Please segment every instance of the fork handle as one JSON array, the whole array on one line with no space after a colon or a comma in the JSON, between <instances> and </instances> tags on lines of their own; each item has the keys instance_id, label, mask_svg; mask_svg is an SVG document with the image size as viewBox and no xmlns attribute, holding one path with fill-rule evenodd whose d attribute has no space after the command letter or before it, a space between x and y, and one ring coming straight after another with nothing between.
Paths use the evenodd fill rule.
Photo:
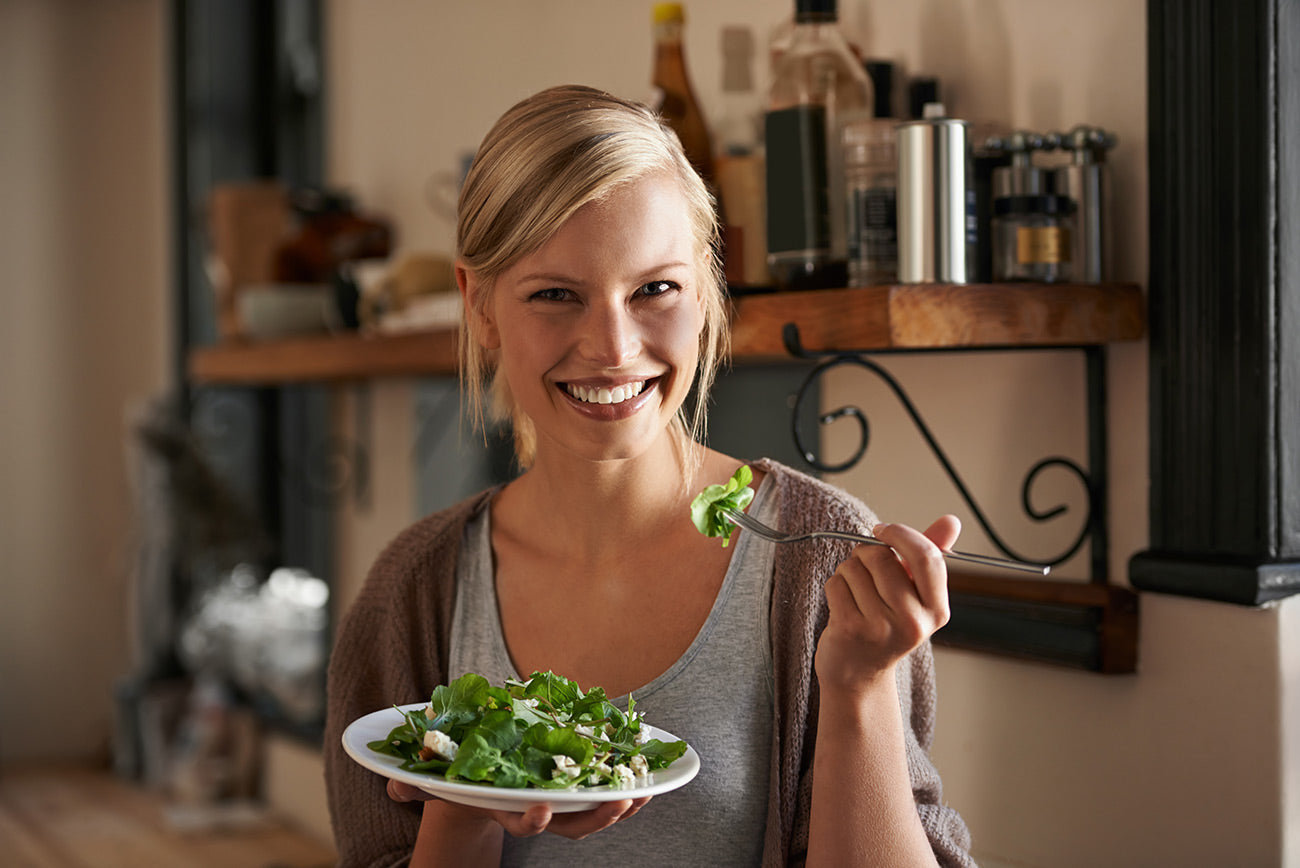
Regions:
<instances>
[{"instance_id":1,"label":"fork handle","mask_svg":"<svg viewBox=\"0 0 1300 868\"><path fill-rule=\"evenodd\" d=\"M946 559L968 562L985 566L1017 570L1046 576L1050 570L1048 566L984 555L951 550L941 550ZM861 543L878 545L888 547L888 544L874 537L839 531L814 531L809 536L838 539Z\"/></svg>"}]
</instances>

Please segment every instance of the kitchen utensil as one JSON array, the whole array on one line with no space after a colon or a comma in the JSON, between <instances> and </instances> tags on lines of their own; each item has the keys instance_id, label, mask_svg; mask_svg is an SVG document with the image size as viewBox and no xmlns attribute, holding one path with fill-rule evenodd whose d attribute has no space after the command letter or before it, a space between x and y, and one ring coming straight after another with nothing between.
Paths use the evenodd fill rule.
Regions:
<instances>
[{"instance_id":1,"label":"kitchen utensil","mask_svg":"<svg viewBox=\"0 0 1300 868\"><path fill-rule=\"evenodd\" d=\"M721 509L722 514L735 525L776 543L785 543L808 539L825 538L838 539L861 543L888 546L888 544L871 536L831 530L814 531L802 533L787 533L772 528L741 511L729 509ZM1045 575L1051 570L1048 566L976 554L954 551L942 551L946 558L992 567L1004 568Z\"/></svg>"}]
</instances>

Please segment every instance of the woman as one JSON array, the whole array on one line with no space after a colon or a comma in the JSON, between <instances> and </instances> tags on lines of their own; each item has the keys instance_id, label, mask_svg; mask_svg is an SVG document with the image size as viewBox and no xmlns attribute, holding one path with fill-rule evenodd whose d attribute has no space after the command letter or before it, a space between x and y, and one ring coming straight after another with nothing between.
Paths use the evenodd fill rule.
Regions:
<instances>
[{"instance_id":1,"label":"woman","mask_svg":"<svg viewBox=\"0 0 1300 868\"><path fill-rule=\"evenodd\" d=\"M967 831L959 816L941 804L939 779L927 755L933 722L933 667L927 638L948 619L943 556L959 534L956 518L944 516L925 532L879 523L863 504L831 487L770 461L754 461L756 495L750 513L790 529L824 525L873 532L894 548L815 543L779 547L740 533L727 548L695 531L688 512L693 494L732 475L740 461L699 445L709 389L726 348L726 318L713 201L672 133L642 107L586 87L545 90L510 109L486 136L460 194L456 275L463 296L462 369L471 408L481 422L486 398L512 422L522 473L512 482L414 524L386 549L340 627L331 664L326 767L333 822L343 865L495 865L499 864L810 865L969 864ZM548 669L617 697L633 692L648 721L688 741L702 756L702 771L688 786L659 798L621 800L578 814L552 814L544 804L516 814L461 807L372 775L347 759L337 745L348 722L380 707L426 698L434 686L473 670L495 682ZM698 392L690 418L683 408L693 386Z\"/></svg>"}]
</instances>

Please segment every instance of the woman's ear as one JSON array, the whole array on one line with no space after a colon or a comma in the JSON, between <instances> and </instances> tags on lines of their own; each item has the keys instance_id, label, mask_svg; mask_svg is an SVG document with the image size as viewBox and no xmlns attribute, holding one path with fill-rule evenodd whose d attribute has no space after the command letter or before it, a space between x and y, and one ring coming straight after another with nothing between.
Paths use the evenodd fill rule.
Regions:
<instances>
[{"instance_id":1,"label":"woman's ear","mask_svg":"<svg viewBox=\"0 0 1300 868\"><path fill-rule=\"evenodd\" d=\"M471 334L483 348L490 350L498 349L500 345L499 333L497 329L488 304L484 304L481 312L475 302L486 289L475 272L458 262L455 266L455 276L462 298L466 320L470 327Z\"/></svg>"}]
</instances>

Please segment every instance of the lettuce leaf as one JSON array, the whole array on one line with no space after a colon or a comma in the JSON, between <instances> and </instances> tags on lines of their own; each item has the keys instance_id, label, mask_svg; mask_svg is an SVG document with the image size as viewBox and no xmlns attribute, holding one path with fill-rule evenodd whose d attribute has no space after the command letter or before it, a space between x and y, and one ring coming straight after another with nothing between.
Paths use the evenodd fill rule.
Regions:
<instances>
[{"instance_id":1,"label":"lettuce leaf","mask_svg":"<svg viewBox=\"0 0 1300 868\"><path fill-rule=\"evenodd\" d=\"M754 491L749 487L754 475L748 465L741 465L726 483L707 486L692 502L690 509L693 523L702 534L711 537L721 537L723 547L729 546L729 538L735 527L721 512L727 509L743 511L753 499Z\"/></svg>"}]
</instances>

